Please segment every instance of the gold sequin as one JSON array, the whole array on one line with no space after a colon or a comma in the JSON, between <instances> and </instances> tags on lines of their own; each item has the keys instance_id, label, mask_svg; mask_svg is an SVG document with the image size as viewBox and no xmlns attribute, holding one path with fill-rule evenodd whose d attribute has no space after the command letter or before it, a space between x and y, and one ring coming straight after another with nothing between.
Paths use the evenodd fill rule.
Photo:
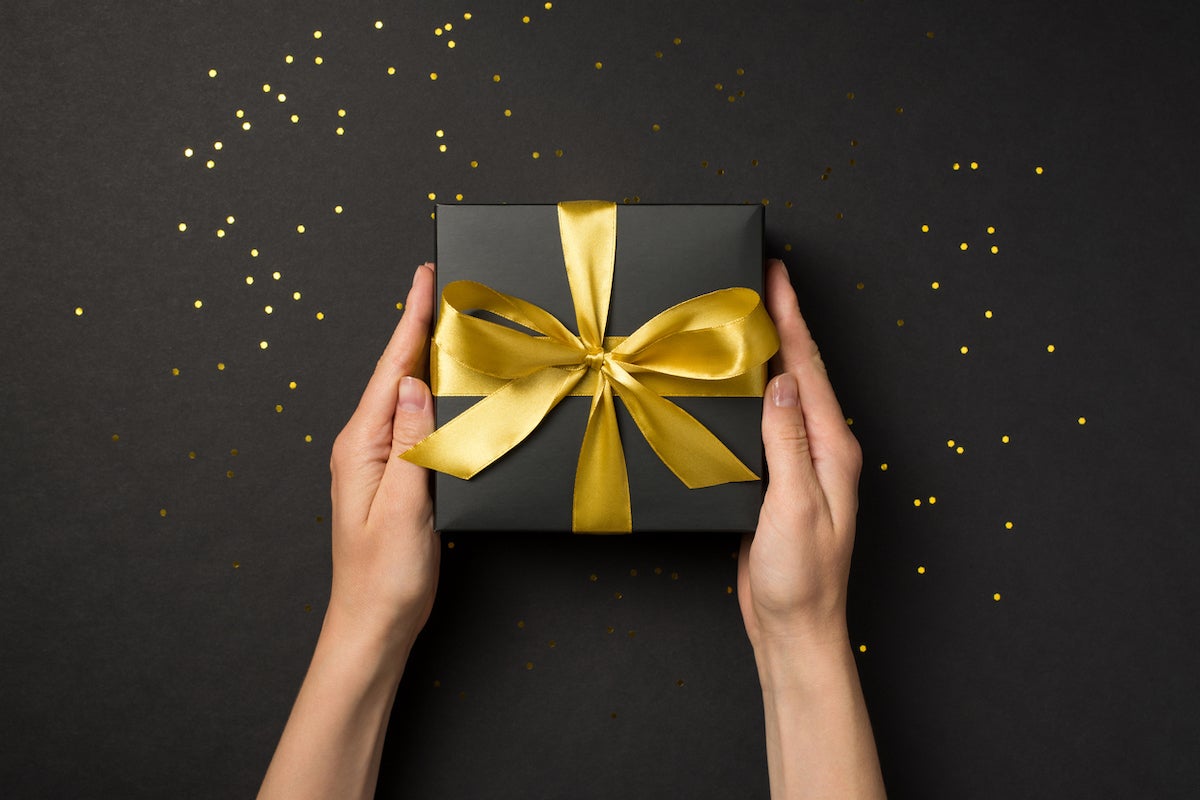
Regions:
<instances>
[{"instance_id":1,"label":"gold sequin","mask_svg":"<svg viewBox=\"0 0 1200 800\"><path fill-rule=\"evenodd\" d=\"M923 566L918 566L916 570L918 574L925 574L926 570L927 569Z\"/></svg>"}]
</instances>

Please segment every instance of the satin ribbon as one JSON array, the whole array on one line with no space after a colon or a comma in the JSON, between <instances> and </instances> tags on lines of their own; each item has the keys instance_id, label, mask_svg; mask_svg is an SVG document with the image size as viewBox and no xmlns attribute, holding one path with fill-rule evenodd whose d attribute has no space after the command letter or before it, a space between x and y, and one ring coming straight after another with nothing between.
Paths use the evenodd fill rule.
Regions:
<instances>
[{"instance_id":1,"label":"satin ribbon","mask_svg":"<svg viewBox=\"0 0 1200 800\"><path fill-rule=\"evenodd\" d=\"M747 288L730 288L695 297L658 314L625 339L605 337L616 249L616 205L584 200L557 205L564 260L575 308L578 336L543 308L472 281L455 281L444 288L431 359L446 360L498 382L498 388L401 455L407 461L468 480L523 441L562 399L594 375L591 407L577 465L571 525L576 532L628 532L633 529L628 479L612 395L618 395L650 446L667 467L690 489L758 479L715 435L685 411L661 395L710 394L694 387L730 379L758 370L757 394L761 394L766 371L761 368L779 346L778 334L757 293ZM534 336L471 314L484 310L541 335ZM641 377L655 378L657 392L647 387Z\"/></svg>"}]
</instances>

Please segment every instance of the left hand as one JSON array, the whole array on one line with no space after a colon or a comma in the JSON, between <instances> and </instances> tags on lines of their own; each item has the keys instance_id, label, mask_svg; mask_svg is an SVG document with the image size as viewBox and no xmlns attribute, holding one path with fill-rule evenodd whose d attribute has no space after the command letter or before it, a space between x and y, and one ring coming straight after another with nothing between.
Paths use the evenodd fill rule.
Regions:
<instances>
[{"instance_id":1,"label":"left hand","mask_svg":"<svg viewBox=\"0 0 1200 800\"><path fill-rule=\"evenodd\" d=\"M435 599L441 544L433 529L433 508L426 470L397 457L435 429L431 392L419 376L426 372L428 333L432 315L434 287L433 264L418 266L402 317L373 373L355 412L334 443L331 462L333 584L326 622L372 639L378 643L407 649L426 622Z\"/></svg>"}]
</instances>

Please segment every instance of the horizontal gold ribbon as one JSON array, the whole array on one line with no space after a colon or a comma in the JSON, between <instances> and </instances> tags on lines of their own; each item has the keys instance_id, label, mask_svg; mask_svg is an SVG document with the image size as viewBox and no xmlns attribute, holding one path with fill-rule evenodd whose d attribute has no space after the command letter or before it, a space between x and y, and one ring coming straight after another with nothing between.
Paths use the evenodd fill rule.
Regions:
<instances>
[{"instance_id":1,"label":"horizontal gold ribbon","mask_svg":"<svg viewBox=\"0 0 1200 800\"><path fill-rule=\"evenodd\" d=\"M483 399L400 456L411 462L468 480L524 440L563 398L577 392L591 394L592 402L576 472L572 530L586 532L627 532L633 529L628 480L612 395L620 396L635 423L659 458L689 489L759 479L714 434L664 396L759 395L763 389L766 362L779 346L778 334L757 293L747 288L729 288L693 298L660 313L626 338L605 336L616 248L616 205L611 203L585 201L559 204L558 213L565 265L576 313L578 336L542 308L472 281L455 281L445 287L430 360L438 395L474 393L480 387ZM483 310L539 335L532 335L471 314Z\"/></svg>"}]
</instances>

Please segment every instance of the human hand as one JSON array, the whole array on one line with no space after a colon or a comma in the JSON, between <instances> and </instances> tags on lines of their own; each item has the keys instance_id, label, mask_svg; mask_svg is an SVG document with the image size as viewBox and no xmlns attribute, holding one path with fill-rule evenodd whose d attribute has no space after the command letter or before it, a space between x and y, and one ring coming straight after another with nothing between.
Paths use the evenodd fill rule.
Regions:
<instances>
[{"instance_id":1,"label":"human hand","mask_svg":"<svg viewBox=\"0 0 1200 800\"><path fill-rule=\"evenodd\" d=\"M846 591L857 509L857 486L862 459L860 446L847 425L817 348L800 313L795 294L782 261L770 261L766 283L766 305L780 333L781 347L776 359L779 371L765 391L762 427L769 479L756 533L743 538L738 565L738 594L747 633L756 650L777 642L840 643L847 638L845 618Z\"/></svg>"},{"instance_id":2,"label":"human hand","mask_svg":"<svg viewBox=\"0 0 1200 800\"><path fill-rule=\"evenodd\" d=\"M432 315L434 287L433 264L417 267L403 314L354 413L334 443L331 460L333 521L333 580L326 624L342 627L350 634L364 635L381 644L407 649L427 620L434 602L441 547L434 531L427 470L396 457L434 430L431 392L419 377L426 369L428 331Z\"/></svg>"}]
</instances>

